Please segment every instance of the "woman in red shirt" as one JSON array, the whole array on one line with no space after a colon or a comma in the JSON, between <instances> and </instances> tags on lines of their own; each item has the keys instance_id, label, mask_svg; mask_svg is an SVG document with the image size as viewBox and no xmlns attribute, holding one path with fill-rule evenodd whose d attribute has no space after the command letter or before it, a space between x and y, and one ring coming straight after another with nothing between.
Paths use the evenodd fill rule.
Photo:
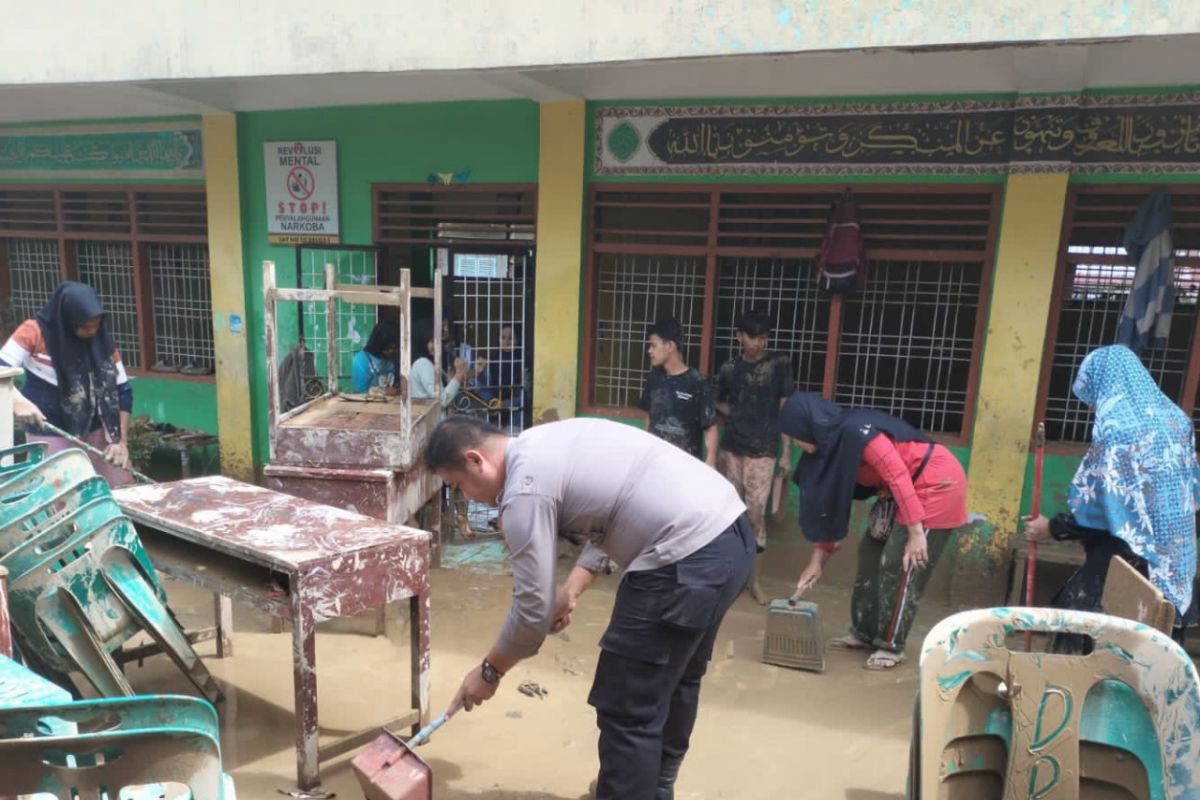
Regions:
<instances>
[{"instance_id":1,"label":"woman in red shirt","mask_svg":"<svg viewBox=\"0 0 1200 800\"><path fill-rule=\"evenodd\" d=\"M965 473L953 454L904 421L877 411L842 408L816 395L796 393L789 398L780 414L780 427L803 451L793 479L800 489L800 523L802 534L816 545L808 565L799 579L795 596L802 596L819 581L824 567L848 532L852 500L878 497L871 524L859 545L857 574L853 591L850 633L829 643L834 648L860 650L875 649L864 665L869 669L891 669L904 661L904 646L923 590L936 563L955 530L967 522Z\"/></svg>"}]
</instances>

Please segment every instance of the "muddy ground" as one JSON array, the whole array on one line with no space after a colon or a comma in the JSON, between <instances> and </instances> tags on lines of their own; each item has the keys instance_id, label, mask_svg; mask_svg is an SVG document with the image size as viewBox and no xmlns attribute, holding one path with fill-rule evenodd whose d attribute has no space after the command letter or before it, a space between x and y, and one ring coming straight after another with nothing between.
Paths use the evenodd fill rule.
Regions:
<instances>
[{"instance_id":1,"label":"muddy ground","mask_svg":"<svg viewBox=\"0 0 1200 800\"><path fill-rule=\"evenodd\" d=\"M890 800L903 797L916 677L916 649L927 630L947 612L945 563L918 618L907 663L888 673L865 671L859 654L829 651L826 673L814 674L765 665L760 661L767 612L744 595L727 615L704 686L700 716L678 786L679 800L751 800L802 797ZM519 665L504 681L495 699L472 713L456 716L421 752L435 769L437 797L443 800L573 800L584 797L597 769L595 721L586 698L617 581L613 576L602 580L584 597L567 635L549 638L539 656ZM224 756L241 798L278 798L277 789L295 789L290 633L273 634L267 617L235 605L235 655L224 660L215 660L212 641L198 646L230 697L221 710ZM317 651L322 730L334 734L363 728L407 708L409 693L407 632L403 616L392 611L387 637L372 638L370 620L347 620L320 627ZM436 570L433 575L433 713L443 711L463 674L484 656L507 607L512 582L499 564ZM845 632L855 554L841 552L815 593L826 638ZM787 596L809 550L784 528L774 533L766 585L771 596ZM138 691L188 691L188 683L159 657L130 672ZM207 624L212 598L190 587L167 582L173 606L188 626ZM324 787L342 798L362 797L346 756L323 767ZM529 679L549 690L544 700L523 696L516 687Z\"/></svg>"}]
</instances>

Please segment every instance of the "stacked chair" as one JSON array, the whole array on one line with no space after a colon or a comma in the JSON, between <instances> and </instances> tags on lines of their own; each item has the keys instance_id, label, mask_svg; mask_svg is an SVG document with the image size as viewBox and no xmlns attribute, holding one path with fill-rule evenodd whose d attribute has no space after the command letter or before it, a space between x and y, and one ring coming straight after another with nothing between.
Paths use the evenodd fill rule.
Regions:
<instances>
[{"instance_id":1,"label":"stacked chair","mask_svg":"<svg viewBox=\"0 0 1200 800\"><path fill-rule=\"evenodd\" d=\"M27 446L0 451L0 465L23 455L24 460L0 468L0 564L9 570L9 604L14 638L25 661L42 673L57 679L76 670L104 697L129 696L133 693L114 656L126 642L144 630L177 665L210 702L222 700L220 690L166 605L166 596L131 521L122 514L106 482L96 475L89 459L81 450L66 450L47 457L41 448Z\"/></svg>"},{"instance_id":2,"label":"stacked chair","mask_svg":"<svg viewBox=\"0 0 1200 800\"><path fill-rule=\"evenodd\" d=\"M1141 623L1107 615L1040 608L1001 608L962 612L942 620L925 639L920 662L920 687L914 722L908 800L984 800L1094 798L1121 800L1200 800L1200 678L1186 653L1168 636ZM1024 651L1024 633L1088 637L1093 647L1085 656Z\"/></svg>"},{"instance_id":3,"label":"stacked chair","mask_svg":"<svg viewBox=\"0 0 1200 800\"><path fill-rule=\"evenodd\" d=\"M28 445L0 451L0 572L0 593L6 593L12 619L2 618L6 604L0 603L0 625L11 628L26 663L61 682L69 672L79 672L106 698L80 700L0 653L0 797L15 794L63 800L98 798L228 800L236 799L232 778L222 771L217 715L208 700L173 696L134 697L112 654L134 634L146 630L208 698L220 698L220 692L167 607L165 594L134 530L83 452L71 450L47 457L42 445Z\"/></svg>"}]
</instances>

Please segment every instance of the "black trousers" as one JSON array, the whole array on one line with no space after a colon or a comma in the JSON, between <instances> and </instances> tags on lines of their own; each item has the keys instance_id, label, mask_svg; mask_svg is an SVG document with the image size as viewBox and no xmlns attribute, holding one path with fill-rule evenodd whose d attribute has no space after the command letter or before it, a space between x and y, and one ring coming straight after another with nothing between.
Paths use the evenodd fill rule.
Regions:
<instances>
[{"instance_id":1,"label":"black trousers","mask_svg":"<svg viewBox=\"0 0 1200 800\"><path fill-rule=\"evenodd\" d=\"M600 770L596 791L597 800L670 800L697 714L700 687L722 618L749 581L754 563L755 543L748 519L745 515L705 547L674 564L654 570L627 572L619 586L610 624L600 643L602 649L589 701L596 710L600 732L599 749Z\"/></svg>"}]
</instances>

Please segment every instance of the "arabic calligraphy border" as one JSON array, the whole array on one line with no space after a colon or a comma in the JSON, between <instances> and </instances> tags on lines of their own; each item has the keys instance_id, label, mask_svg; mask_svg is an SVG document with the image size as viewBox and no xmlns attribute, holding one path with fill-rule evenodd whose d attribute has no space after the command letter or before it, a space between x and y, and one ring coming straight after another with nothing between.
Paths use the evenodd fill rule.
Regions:
<instances>
[{"instance_id":1,"label":"arabic calligraphy border","mask_svg":"<svg viewBox=\"0 0 1200 800\"><path fill-rule=\"evenodd\" d=\"M595 110L596 132L600 132L600 121L604 119L623 119L648 116L683 117L702 116L717 116L729 118L752 117L823 116L862 114L883 114L944 113L1025 110L1040 108L1141 107L1167 107L1177 105L1200 104L1200 91L1157 94L1124 95L1120 94L1086 94L1074 93L994 99L971 99L947 100L796 104L780 105L774 104L690 105L682 104L643 106L603 106Z\"/></svg>"},{"instance_id":2,"label":"arabic calligraphy border","mask_svg":"<svg viewBox=\"0 0 1200 800\"><path fill-rule=\"evenodd\" d=\"M977 99L880 102L796 104L606 106L596 109L594 117L594 176L599 177L656 176L896 176L983 176L1041 173L1160 175L1196 173L1196 164L1169 162L1118 162L1076 163L1060 160L963 165L943 164L701 164L638 166L606 165L604 159L604 120L646 117L684 118L716 116L726 118L851 115L855 114L974 113L993 111L1029 111L1038 109L1137 108L1168 108L1172 106L1200 104L1200 91L1154 94L1063 94L1005 99Z\"/></svg>"},{"instance_id":3,"label":"arabic calligraphy border","mask_svg":"<svg viewBox=\"0 0 1200 800\"><path fill-rule=\"evenodd\" d=\"M133 143L144 137L160 137L165 134L182 139L188 150L188 160L177 167L162 159L147 168L113 165L110 159L61 167L52 167L34 160L18 161L15 166L0 166L0 178L13 179L126 179L132 176L153 180L170 179L203 181L205 173L202 129L194 124L174 122L141 126L120 124L83 127L53 126L0 128L0 141L12 142L19 147L21 142L35 143L39 140L78 140L84 145L104 137L121 137Z\"/></svg>"}]
</instances>

